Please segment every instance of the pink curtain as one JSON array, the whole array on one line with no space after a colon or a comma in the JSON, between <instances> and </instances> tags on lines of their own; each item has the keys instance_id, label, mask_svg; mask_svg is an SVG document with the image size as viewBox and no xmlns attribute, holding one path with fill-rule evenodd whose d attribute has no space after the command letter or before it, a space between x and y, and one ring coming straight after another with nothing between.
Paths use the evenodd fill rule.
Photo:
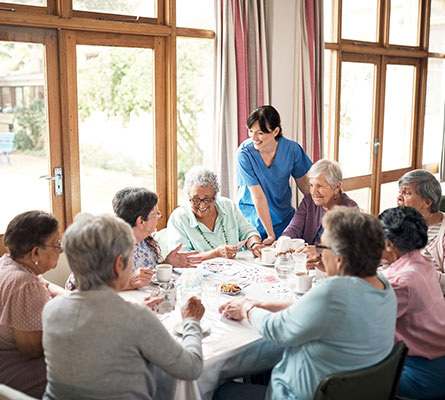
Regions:
<instances>
[{"instance_id":1,"label":"pink curtain","mask_svg":"<svg viewBox=\"0 0 445 400\"><path fill-rule=\"evenodd\" d=\"M251 111L260 105L269 104L269 92L265 27L264 6L265 0L219 0L217 4L217 24L216 79L215 85L216 93L215 111L216 131L216 169L221 181L221 195L234 198L236 194L236 178L235 174L236 158L236 151L239 144L249 136L245 124L247 118Z\"/></svg>"}]
</instances>

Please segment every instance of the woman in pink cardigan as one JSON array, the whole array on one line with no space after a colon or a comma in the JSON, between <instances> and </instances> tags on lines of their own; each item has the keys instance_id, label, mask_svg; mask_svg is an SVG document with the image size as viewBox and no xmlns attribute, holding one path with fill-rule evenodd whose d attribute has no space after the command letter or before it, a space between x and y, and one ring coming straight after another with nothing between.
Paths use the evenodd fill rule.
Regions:
<instances>
[{"instance_id":1,"label":"woman in pink cardigan","mask_svg":"<svg viewBox=\"0 0 445 400\"><path fill-rule=\"evenodd\" d=\"M392 264L383 271L384 275L394 288L398 304L395 340L404 340L409 350L398 390L399 396L418 399L433 399L445 397L445 303L434 266L430 259L422 255L420 250L428 243L427 226L420 213L411 207L397 207L385 211L379 216L387 242L382 256Z\"/></svg>"},{"instance_id":2,"label":"woman in pink cardigan","mask_svg":"<svg viewBox=\"0 0 445 400\"><path fill-rule=\"evenodd\" d=\"M434 176L429 172L425 170L414 170L403 175L399 182L399 194L397 198L397 205L414 207L424 218L428 227L428 242L421 253L431 259L437 271L437 275L443 292L445 295L445 270L444 259L445 237L445 221L444 214L438 210L442 196L442 192L440 184Z\"/></svg>"}]
</instances>

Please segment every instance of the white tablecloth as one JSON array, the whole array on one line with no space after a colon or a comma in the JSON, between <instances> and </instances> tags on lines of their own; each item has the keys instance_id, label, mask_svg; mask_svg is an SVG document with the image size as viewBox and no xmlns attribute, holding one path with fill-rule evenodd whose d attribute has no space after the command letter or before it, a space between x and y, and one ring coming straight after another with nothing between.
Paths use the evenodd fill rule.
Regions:
<instances>
[{"instance_id":1,"label":"white tablecloth","mask_svg":"<svg viewBox=\"0 0 445 400\"><path fill-rule=\"evenodd\" d=\"M256 373L272 368L281 357L281 349L262 338L247 321L236 322L222 317L217 311L216 306L212 308L207 306L201 325L207 324L211 326L210 334L203 338L203 346L204 368L201 377L195 382L177 381L174 400L210 400L214 391L219 385L232 378ZM227 260L219 259L221 263L227 265L227 276L223 272L211 274L204 280L218 280L222 282L242 283L244 295L251 298L272 300L296 298L292 290L276 280L274 268L263 266L254 261L250 252L246 251L238 253L237 258L230 264ZM178 307L172 313L161 315L160 319L172 335L180 339L174 332L173 327L181 319ZM142 302L147 293L143 291L128 291L119 293L126 301ZM221 295L220 304L233 298L225 295Z\"/></svg>"}]
</instances>

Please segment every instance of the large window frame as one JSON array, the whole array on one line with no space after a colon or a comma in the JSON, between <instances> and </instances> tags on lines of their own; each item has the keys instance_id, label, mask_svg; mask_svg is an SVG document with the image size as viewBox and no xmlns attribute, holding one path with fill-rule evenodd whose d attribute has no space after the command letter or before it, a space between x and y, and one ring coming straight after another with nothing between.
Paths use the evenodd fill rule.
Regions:
<instances>
[{"instance_id":1,"label":"large window frame","mask_svg":"<svg viewBox=\"0 0 445 400\"><path fill-rule=\"evenodd\" d=\"M378 0L377 25L378 39L374 42L367 42L358 40L342 39L342 0L325 0L331 3L332 14L333 42L325 42L325 50L330 50L335 67L325 83L329 85L328 96L329 101L327 125L328 131L325 137L324 156L338 160L339 153L340 121L340 94L341 62L347 60L360 60L374 63L377 69L376 78L376 89L377 99L373 119L375 125L374 138L382 142L383 128L384 98L380 98L381 94L385 92L385 68L388 63L415 65L416 73L414 111L413 125L411 162L409 167L387 172L381 172L382 158L382 151L381 146L373 160L372 173L368 176L362 176L345 179L343 185L345 190L350 190L371 187L371 201L370 212L378 215L380 204L380 190L382 184L396 181L407 171L418 168L426 168L435 174L438 170L438 164L423 165L422 159L427 70L428 57L445 58L444 54L428 53L430 14L431 0L419 1L419 13L418 46L393 45L389 43L390 16L391 0Z\"/></svg>"},{"instance_id":2,"label":"large window frame","mask_svg":"<svg viewBox=\"0 0 445 400\"><path fill-rule=\"evenodd\" d=\"M52 42L51 51L47 54L48 72L48 88L52 94L49 98L49 121L51 156L51 168L58 166L64 167L64 184L65 192L63 197L53 197L52 210L59 219L62 231L72 222L76 214L81 211L80 190L76 61L76 44L101 44L132 47L150 47L154 49L154 121L154 171L156 191L159 197L159 206L163 211L163 216L158 224L159 228L164 227L170 214L177 205L177 139L176 104L177 100L176 69L176 37L184 37L210 39L215 39L215 32L210 30L176 27L176 0L157 0L157 18L137 18L133 16L80 11L73 10L72 0L47 0L47 7L30 6L0 2L0 39L9 40L11 33L29 39L32 35L25 32L38 32L40 36L48 36Z\"/></svg>"}]
</instances>

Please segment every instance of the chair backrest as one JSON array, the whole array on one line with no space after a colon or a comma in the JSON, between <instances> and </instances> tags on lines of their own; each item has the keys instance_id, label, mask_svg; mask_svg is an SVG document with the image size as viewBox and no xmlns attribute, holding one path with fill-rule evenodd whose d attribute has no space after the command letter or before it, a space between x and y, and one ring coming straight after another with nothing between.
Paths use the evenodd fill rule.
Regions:
<instances>
[{"instance_id":1,"label":"chair backrest","mask_svg":"<svg viewBox=\"0 0 445 400\"><path fill-rule=\"evenodd\" d=\"M154 233L153 236L158 243L161 250L162 257L165 258L168 254L168 233L167 228L164 228Z\"/></svg>"},{"instance_id":2,"label":"chair backrest","mask_svg":"<svg viewBox=\"0 0 445 400\"><path fill-rule=\"evenodd\" d=\"M408 350L403 341L399 341L394 346L389 356L379 363L370 367L353 371L334 373L327 376L320 382L315 395L314 400L382 400L391 400L395 398L396 393L402 371Z\"/></svg>"}]
</instances>

